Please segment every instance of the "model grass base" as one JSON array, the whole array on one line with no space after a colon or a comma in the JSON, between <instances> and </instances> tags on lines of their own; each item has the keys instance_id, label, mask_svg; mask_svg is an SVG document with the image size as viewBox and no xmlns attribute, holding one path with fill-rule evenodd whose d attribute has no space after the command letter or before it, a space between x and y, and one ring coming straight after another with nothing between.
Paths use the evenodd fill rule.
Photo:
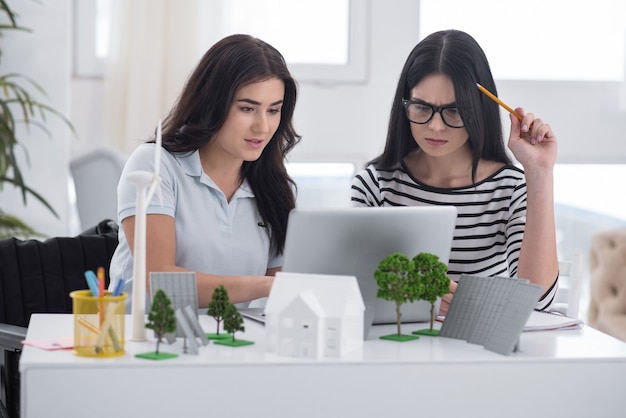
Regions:
<instances>
[{"instance_id":1,"label":"model grass base","mask_svg":"<svg viewBox=\"0 0 626 418\"><path fill-rule=\"evenodd\" d=\"M233 337L229 334L225 333L218 334L214 333L207 333L206 335L208 339L215 340L227 339L231 339Z\"/></svg>"},{"instance_id":2,"label":"model grass base","mask_svg":"<svg viewBox=\"0 0 626 418\"><path fill-rule=\"evenodd\" d=\"M254 342L253 341L241 340L239 339L233 340L231 336L227 336L230 338L224 338L218 339L214 341L214 344L224 345L234 347L238 347L250 345L254 344Z\"/></svg>"},{"instance_id":3,"label":"model grass base","mask_svg":"<svg viewBox=\"0 0 626 418\"><path fill-rule=\"evenodd\" d=\"M146 352L148 353L144 353L136 354L135 357L147 359L152 360L163 360L170 359L178 357L179 356L177 354L167 353Z\"/></svg>"},{"instance_id":4,"label":"model grass base","mask_svg":"<svg viewBox=\"0 0 626 418\"><path fill-rule=\"evenodd\" d=\"M417 335L413 335L399 334L395 333L397 334L392 334L388 335L380 336L380 339L387 340L395 341L399 342L403 342L415 340L419 338Z\"/></svg>"},{"instance_id":5,"label":"model grass base","mask_svg":"<svg viewBox=\"0 0 626 418\"><path fill-rule=\"evenodd\" d=\"M412 334L418 335L431 336L436 337L434 336L439 336L439 333L440 331L436 329L431 330L429 329L420 329L422 330L417 330L412 332Z\"/></svg>"}]
</instances>

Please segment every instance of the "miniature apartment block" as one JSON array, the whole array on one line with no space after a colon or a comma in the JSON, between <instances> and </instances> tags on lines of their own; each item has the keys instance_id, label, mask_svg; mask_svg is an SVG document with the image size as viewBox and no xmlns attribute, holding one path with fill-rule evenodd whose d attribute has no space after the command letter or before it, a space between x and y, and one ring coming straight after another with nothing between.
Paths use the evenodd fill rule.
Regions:
<instances>
[{"instance_id":1,"label":"miniature apartment block","mask_svg":"<svg viewBox=\"0 0 626 418\"><path fill-rule=\"evenodd\" d=\"M365 308L356 277L352 276L306 274L279 272L276 277L265 308L267 344L267 351L284 356L309 358L340 357L363 346L363 325Z\"/></svg>"}]
</instances>

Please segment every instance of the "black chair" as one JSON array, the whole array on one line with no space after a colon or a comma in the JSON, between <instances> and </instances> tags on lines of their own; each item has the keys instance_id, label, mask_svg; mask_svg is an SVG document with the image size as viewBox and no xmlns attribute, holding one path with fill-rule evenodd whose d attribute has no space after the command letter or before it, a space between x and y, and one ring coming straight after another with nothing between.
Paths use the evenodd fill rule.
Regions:
<instances>
[{"instance_id":1,"label":"black chair","mask_svg":"<svg viewBox=\"0 0 626 418\"><path fill-rule=\"evenodd\" d=\"M54 237L44 241L11 239L0 240L0 348L3 354L0 360L0 417L18 418L20 414L20 388L19 359L22 347L21 341L25 339L30 318L33 313L72 313L72 302L69 295L71 291L88 288L83 272L90 270L96 271L98 267L105 267L106 275L106 287L109 283L108 268L114 251L118 243L117 234L118 228L114 221L104 220L94 227L74 237Z\"/></svg>"}]
</instances>

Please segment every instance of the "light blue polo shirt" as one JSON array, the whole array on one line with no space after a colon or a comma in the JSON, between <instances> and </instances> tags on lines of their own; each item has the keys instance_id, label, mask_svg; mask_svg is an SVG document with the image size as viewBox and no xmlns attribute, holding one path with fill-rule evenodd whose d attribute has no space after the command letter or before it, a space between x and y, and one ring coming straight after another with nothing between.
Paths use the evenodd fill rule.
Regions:
<instances>
[{"instance_id":1,"label":"light blue polo shirt","mask_svg":"<svg viewBox=\"0 0 626 418\"><path fill-rule=\"evenodd\" d=\"M202 170L199 153L173 154L162 149L160 163L161 190L164 198L161 206L156 192L147 207L147 214L164 214L174 218L176 234L176 265L194 271L219 275L265 275L267 269L282 266L282 257L271 254L269 237L255 204L254 194L245 180L229 202L211 178ZM125 181L126 174L138 170L154 172L155 143L141 144L129 158L124 168L118 188L118 222L136 213L136 186ZM133 268L133 259L123 230L120 226L118 246L113 256L110 267L111 283L116 282L118 278L132 280ZM131 286L127 285L125 291L130 290Z\"/></svg>"}]
</instances>

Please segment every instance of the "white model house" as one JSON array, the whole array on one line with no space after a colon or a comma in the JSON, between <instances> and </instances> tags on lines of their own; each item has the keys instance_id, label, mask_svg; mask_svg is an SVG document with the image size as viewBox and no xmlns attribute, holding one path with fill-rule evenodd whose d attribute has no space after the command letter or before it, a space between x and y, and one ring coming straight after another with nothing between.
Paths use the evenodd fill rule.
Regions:
<instances>
[{"instance_id":1,"label":"white model house","mask_svg":"<svg viewBox=\"0 0 626 418\"><path fill-rule=\"evenodd\" d=\"M318 358L323 357L339 357L363 346L363 325L365 308L356 277L352 276L306 274L278 272L265 307L267 350L282 356Z\"/></svg>"}]
</instances>

